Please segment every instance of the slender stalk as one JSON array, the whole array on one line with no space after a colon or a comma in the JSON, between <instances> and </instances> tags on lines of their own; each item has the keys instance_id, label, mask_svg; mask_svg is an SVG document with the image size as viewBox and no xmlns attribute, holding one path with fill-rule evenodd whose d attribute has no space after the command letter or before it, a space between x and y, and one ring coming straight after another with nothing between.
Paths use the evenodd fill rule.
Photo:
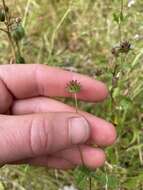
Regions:
<instances>
[{"instance_id":1,"label":"slender stalk","mask_svg":"<svg viewBox=\"0 0 143 190\"><path fill-rule=\"evenodd\" d=\"M78 113L78 106L77 95L78 94L74 93L74 97L75 103L76 113ZM80 146L78 144L78 147L81 159L83 165L85 165L83 156Z\"/></svg>"},{"instance_id":2,"label":"slender stalk","mask_svg":"<svg viewBox=\"0 0 143 190\"><path fill-rule=\"evenodd\" d=\"M92 177L89 177L89 190L92 190Z\"/></svg>"},{"instance_id":3,"label":"slender stalk","mask_svg":"<svg viewBox=\"0 0 143 190\"><path fill-rule=\"evenodd\" d=\"M21 52L20 47L18 41L16 41L17 52L19 56L21 56Z\"/></svg>"},{"instance_id":4,"label":"slender stalk","mask_svg":"<svg viewBox=\"0 0 143 190\"><path fill-rule=\"evenodd\" d=\"M115 101L113 96L114 90L115 89L117 84L114 84L118 82L117 81L116 77L118 69L118 64L116 59L115 61L115 65L113 71L112 75L113 73L112 81L112 87L110 93L112 101L112 104L114 107Z\"/></svg>"},{"instance_id":5,"label":"slender stalk","mask_svg":"<svg viewBox=\"0 0 143 190\"><path fill-rule=\"evenodd\" d=\"M77 99L77 95L78 94L74 93L74 97L76 110L76 113L78 113L78 104Z\"/></svg>"},{"instance_id":6,"label":"slender stalk","mask_svg":"<svg viewBox=\"0 0 143 190\"><path fill-rule=\"evenodd\" d=\"M105 190L108 190L108 177L106 172L106 179Z\"/></svg>"},{"instance_id":7,"label":"slender stalk","mask_svg":"<svg viewBox=\"0 0 143 190\"><path fill-rule=\"evenodd\" d=\"M140 147L139 146L138 150L140 162L141 166L143 166L143 161L142 152L142 148ZM137 141L140 146L141 141L140 143L140 138L138 134L137 136Z\"/></svg>"},{"instance_id":8,"label":"slender stalk","mask_svg":"<svg viewBox=\"0 0 143 190\"><path fill-rule=\"evenodd\" d=\"M120 18L119 29L119 34L120 42L122 42L122 26L121 15L123 15L124 9L124 0L121 0L120 14Z\"/></svg>"},{"instance_id":9,"label":"slender stalk","mask_svg":"<svg viewBox=\"0 0 143 190\"><path fill-rule=\"evenodd\" d=\"M80 154L81 162L82 160L82 165L85 166L85 164L82 151L80 147L80 145L78 145L78 149ZM74 97L75 103L76 113L78 113L78 106L77 95L78 94L74 93ZM93 178L89 177L89 190L92 190L92 179Z\"/></svg>"}]
</instances>

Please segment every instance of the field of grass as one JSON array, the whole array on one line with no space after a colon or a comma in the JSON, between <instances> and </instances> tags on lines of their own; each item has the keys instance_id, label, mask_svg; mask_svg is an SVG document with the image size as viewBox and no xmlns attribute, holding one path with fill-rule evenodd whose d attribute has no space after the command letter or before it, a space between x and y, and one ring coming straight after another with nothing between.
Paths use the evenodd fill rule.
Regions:
<instances>
[{"instance_id":1,"label":"field of grass","mask_svg":"<svg viewBox=\"0 0 143 190\"><path fill-rule=\"evenodd\" d=\"M116 126L118 136L116 144L111 147L106 149L107 161L104 167L93 172L92 173L93 190L143 190L143 0L135 0L135 3L130 8L128 0L67 0L12 0L7 2L11 12L14 17L22 17L22 23L26 32L26 36L21 43L21 51L27 63L39 63L73 70L85 74L103 81L108 85L111 92L111 98L101 104L86 104L80 101L80 108L95 115L102 117L111 122ZM79 170L71 171L67 172L54 170L49 170L46 168L37 168L25 166L4 166L0 171L0 190L58 190L65 185L74 184L78 189L87 190L88 188L87 182L90 172L83 173ZM12 55L7 36L0 30L0 64L9 63ZM123 52L117 56L112 53L120 48L120 43L124 44L128 40L129 49L123 47ZM69 99L68 103L73 104Z\"/></svg>"}]
</instances>

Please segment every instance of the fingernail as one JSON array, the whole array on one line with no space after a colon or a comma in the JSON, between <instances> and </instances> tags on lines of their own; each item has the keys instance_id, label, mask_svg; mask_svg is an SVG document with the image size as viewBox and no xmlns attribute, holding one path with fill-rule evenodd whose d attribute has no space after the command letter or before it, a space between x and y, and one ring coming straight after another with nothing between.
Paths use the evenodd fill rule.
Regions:
<instances>
[{"instance_id":1,"label":"fingernail","mask_svg":"<svg viewBox=\"0 0 143 190\"><path fill-rule=\"evenodd\" d=\"M72 144L79 144L83 143L87 141L90 135L90 127L87 121L82 117L78 117L76 118L70 118L69 121L69 135L71 139Z\"/></svg>"}]
</instances>

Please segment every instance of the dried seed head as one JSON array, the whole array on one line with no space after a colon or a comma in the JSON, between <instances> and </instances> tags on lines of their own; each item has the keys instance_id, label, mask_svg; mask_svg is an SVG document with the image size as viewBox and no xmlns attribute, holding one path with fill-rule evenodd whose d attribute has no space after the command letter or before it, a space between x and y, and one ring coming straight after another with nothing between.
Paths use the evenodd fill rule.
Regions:
<instances>
[{"instance_id":1,"label":"dried seed head","mask_svg":"<svg viewBox=\"0 0 143 190\"><path fill-rule=\"evenodd\" d=\"M72 80L67 84L67 88L66 86L68 92L74 94L75 93L79 93L81 90L81 84L76 80Z\"/></svg>"},{"instance_id":2,"label":"dried seed head","mask_svg":"<svg viewBox=\"0 0 143 190\"><path fill-rule=\"evenodd\" d=\"M131 45L129 41L125 41L121 43L120 46L120 52L123 53L127 54L131 49Z\"/></svg>"},{"instance_id":3,"label":"dried seed head","mask_svg":"<svg viewBox=\"0 0 143 190\"><path fill-rule=\"evenodd\" d=\"M129 41L125 41L121 42L120 44L118 44L112 48L112 51L111 51L114 56L117 57L120 55L118 54L125 54L129 53L129 52L132 48L132 46Z\"/></svg>"}]
</instances>

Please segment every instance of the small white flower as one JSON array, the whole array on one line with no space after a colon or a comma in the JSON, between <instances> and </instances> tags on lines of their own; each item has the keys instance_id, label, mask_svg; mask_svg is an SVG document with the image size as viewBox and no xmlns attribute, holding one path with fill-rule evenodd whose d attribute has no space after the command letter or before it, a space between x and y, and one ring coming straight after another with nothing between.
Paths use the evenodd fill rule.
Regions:
<instances>
[{"instance_id":1,"label":"small white flower","mask_svg":"<svg viewBox=\"0 0 143 190\"><path fill-rule=\"evenodd\" d=\"M134 37L135 40L139 40L140 38L139 34L136 34Z\"/></svg>"},{"instance_id":2,"label":"small white flower","mask_svg":"<svg viewBox=\"0 0 143 190\"><path fill-rule=\"evenodd\" d=\"M134 0L128 0L128 6L129 8L137 2Z\"/></svg>"},{"instance_id":3,"label":"small white flower","mask_svg":"<svg viewBox=\"0 0 143 190\"><path fill-rule=\"evenodd\" d=\"M61 190L78 190L73 186L66 186L62 189L58 189Z\"/></svg>"}]
</instances>

